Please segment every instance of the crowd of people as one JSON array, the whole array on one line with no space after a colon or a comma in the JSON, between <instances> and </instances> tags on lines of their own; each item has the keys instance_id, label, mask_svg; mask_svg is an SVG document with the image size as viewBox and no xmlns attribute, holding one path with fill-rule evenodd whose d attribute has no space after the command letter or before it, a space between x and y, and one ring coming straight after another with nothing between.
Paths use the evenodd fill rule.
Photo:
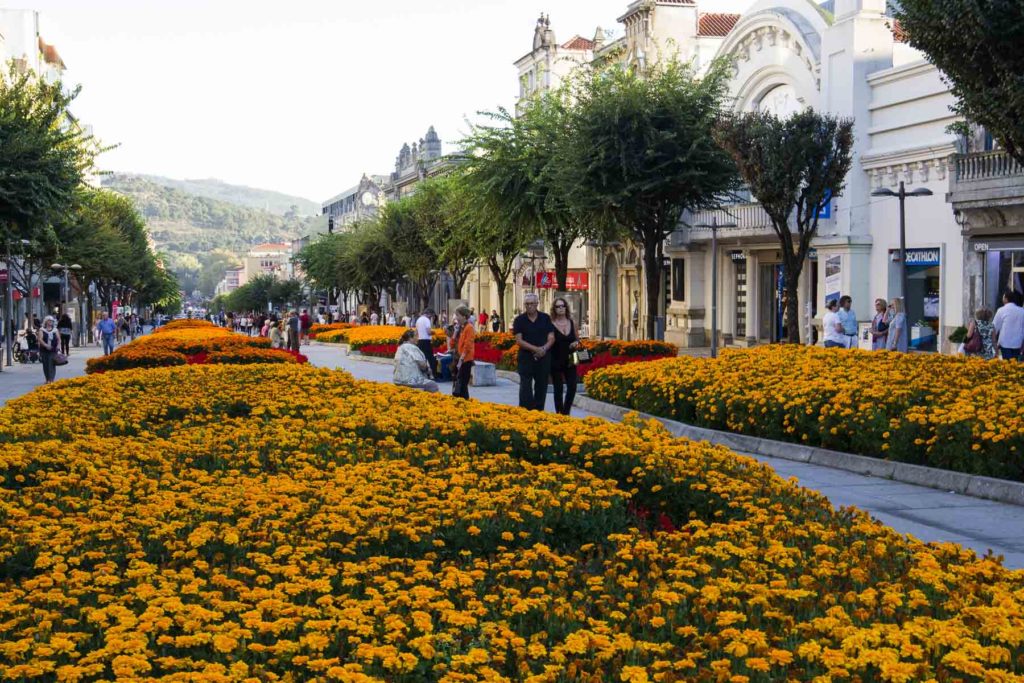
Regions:
<instances>
[{"instance_id":1,"label":"crowd of people","mask_svg":"<svg viewBox=\"0 0 1024 683\"><path fill-rule=\"evenodd\" d=\"M986 307L978 308L967 326L965 338L959 350L964 354L989 360L997 358L1008 360L1021 361L1024 344L1024 293L1007 289L1002 296L1002 306L995 312ZM888 301L876 298L874 314L867 333L872 349L907 352L909 348L909 328L903 299L898 297ZM847 295L826 302L826 311L822 319L825 348L854 348L858 346L858 320L852 309L852 298Z\"/></svg>"},{"instance_id":2,"label":"crowd of people","mask_svg":"<svg viewBox=\"0 0 1024 683\"><path fill-rule=\"evenodd\" d=\"M514 319L511 332L515 335L519 348L517 371L520 378L519 407L544 411L549 381L553 385L555 411L569 416L578 383L575 352L580 348L580 339L566 299L559 297L553 301L550 315L539 310L539 296L531 293L524 297L525 311ZM432 330L438 322L445 329L452 366L453 396L469 399L470 373L475 364L474 349L478 325L483 330L490 320L495 331L499 328L494 322L497 314L478 316L468 306L460 306L455 310L451 324L428 307L414 320L410 319L411 327L402 335L394 360L394 380L396 384L433 392L439 391L439 363L432 345Z\"/></svg>"}]
</instances>

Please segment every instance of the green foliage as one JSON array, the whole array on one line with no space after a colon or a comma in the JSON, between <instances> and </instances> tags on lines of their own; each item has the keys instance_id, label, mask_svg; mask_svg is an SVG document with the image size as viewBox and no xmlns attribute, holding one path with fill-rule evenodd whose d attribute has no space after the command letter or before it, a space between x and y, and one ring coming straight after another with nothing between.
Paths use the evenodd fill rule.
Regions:
<instances>
[{"instance_id":1,"label":"green foliage","mask_svg":"<svg viewBox=\"0 0 1024 683\"><path fill-rule=\"evenodd\" d=\"M465 153L461 160L466 185L491 217L493 229L517 235L524 244L542 237L554 253L556 277L562 291L566 288L569 250L582 239L607 237L600 229L599 212L580 210L569 202L575 171L570 162L569 148L573 143L571 124L571 91L567 87L556 91L543 92L526 102L517 117L504 108L484 114L493 124L477 126L462 143Z\"/></svg>"},{"instance_id":2,"label":"green foliage","mask_svg":"<svg viewBox=\"0 0 1024 683\"><path fill-rule=\"evenodd\" d=\"M185 194L219 201L242 207L261 209L280 216L311 216L320 213L320 205L307 199L278 192L231 184L215 179L175 179L159 176L132 173L133 177L148 181L163 187L179 190Z\"/></svg>"},{"instance_id":3,"label":"green foliage","mask_svg":"<svg viewBox=\"0 0 1024 683\"><path fill-rule=\"evenodd\" d=\"M414 199L414 210L425 239L435 254L438 268L447 271L453 278L456 298L461 297L461 291L469 274L478 262L478 250L473 243L473 225L467 218L466 205L471 200L461 173L456 172L430 179L419 183Z\"/></svg>"},{"instance_id":4,"label":"green foliage","mask_svg":"<svg viewBox=\"0 0 1024 683\"><path fill-rule=\"evenodd\" d=\"M945 74L957 99L954 111L970 121L984 126L1020 164L1024 165L1024 56L1024 4L1018 0L902 0L895 4L895 15L908 35L910 44L926 53L929 59Z\"/></svg>"},{"instance_id":5,"label":"green foliage","mask_svg":"<svg viewBox=\"0 0 1024 683\"><path fill-rule=\"evenodd\" d=\"M78 88L67 94L61 81L47 82L28 70L22 74L12 61L0 76L0 238L52 241L48 226L51 221L59 219L72 208L76 191L92 168L98 148L92 138L84 133L69 114L68 108L78 93Z\"/></svg>"},{"instance_id":6,"label":"green foliage","mask_svg":"<svg viewBox=\"0 0 1024 683\"><path fill-rule=\"evenodd\" d=\"M846 176L852 164L853 121L804 109L783 121L768 113L751 113L722 115L714 136L735 162L741 176L768 215L782 247L785 283L788 292L786 321L789 341L799 343L799 318L797 284L819 222L818 215L828 196L837 197L842 193Z\"/></svg>"},{"instance_id":7,"label":"green foliage","mask_svg":"<svg viewBox=\"0 0 1024 683\"><path fill-rule=\"evenodd\" d=\"M296 305L301 303L303 288L302 281L295 279L287 279L285 280L277 280L269 289L268 297L271 303L277 306Z\"/></svg>"},{"instance_id":8,"label":"green foliage","mask_svg":"<svg viewBox=\"0 0 1024 683\"><path fill-rule=\"evenodd\" d=\"M241 265L241 261L235 254L223 249L216 249L212 251L200 254L198 260L200 264L197 281L197 288L206 296L212 296L218 284L224 276L225 270Z\"/></svg>"},{"instance_id":9,"label":"green foliage","mask_svg":"<svg viewBox=\"0 0 1024 683\"><path fill-rule=\"evenodd\" d=\"M180 306L179 284L150 247L146 225L129 199L112 192L88 188L78 191L75 210L54 226L60 242L62 256L82 267L76 276L85 283L95 284L101 300L107 306L115 299L153 305L168 313Z\"/></svg>"},{"instance_id":10,"label":"green foliage","mask_svg":"<svg viewBox=\"0 0 1024 683\"><path fill-rule=\"evenodd\" d=\"M564 149L566 188L569 203L583 214L603 216L643 247L647 295L646 337L654 338L660 288L662 241L678 227L683 211L717 206L720 197L738 183L734 165L712 138L712 129L722 107L727 81L725 65L716 62L699 81L690 67L674 61L664 61L641 74L631 68L612 66L583 76L573 87L574 102L568 126L573 134Z\"/></svg>"},{"instance_id":11,"label":"green foliage","mask_svg":"<svg viewBox=\"0 0 1024 683\"><path fill-rule=\"evenodd\" d=\"M389 204L384 207L379 219L383 236L389 246L396 267L416 285L421 298L421 307L426 306L437 279L438 271L438 258L426 238L427 231L422 221L430 218L430 207L426 206L425 198L418 193Z\"/></svg>"},{"instance_id":12,"label":"green foliage","mask_svg":"<svg viewBox=\"0 0 1024 683\"><path fill-rule=\"evenodd\" d=\"M116 174L104 178L103 183L105 187L131 198L148 223L154 240L160 250L172 254L186 254L199 255L217 250L238 254L243 253L256 243L289 241L304 233L311 219L295 216L280 216L261 209L241 207L222 201L187 194L180 190L161 186L147 179L130 175ZM212 288L203 290L211 293Z\"/></svg>"}]
</instances>

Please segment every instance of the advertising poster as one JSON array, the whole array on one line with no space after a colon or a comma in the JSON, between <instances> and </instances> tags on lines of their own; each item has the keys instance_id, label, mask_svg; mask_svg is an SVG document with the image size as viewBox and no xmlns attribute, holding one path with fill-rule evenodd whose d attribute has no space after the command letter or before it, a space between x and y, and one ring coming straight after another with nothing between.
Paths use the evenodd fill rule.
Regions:
<instances>
[{"instance_id":1,"label":"advertising poster","mask_svg":"<svg viewBox=\"0 0 1024 683\"><path fill-rule=\"evenodd\" d=\"M826 257L825 264L825 300L828 301L835 299L839 299L841 295L842 269L842 255L831 255Z\"/></svg>"}]
</instances>

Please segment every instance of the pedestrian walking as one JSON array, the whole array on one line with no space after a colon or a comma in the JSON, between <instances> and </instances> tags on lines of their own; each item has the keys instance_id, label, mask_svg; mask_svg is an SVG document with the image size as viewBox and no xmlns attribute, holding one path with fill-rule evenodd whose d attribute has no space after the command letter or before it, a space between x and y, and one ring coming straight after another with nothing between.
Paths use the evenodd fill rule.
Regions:
<instances>
[{"instance_id":1,"label":"pedestrian walking","mask_svg":"<svg viewBox=\"0 0 1024 683\"><path fill-rule=\"evenodd\" d=\"M437 368L437 364L433 349L431 335L432 337L431 319L432 309L426 308L416 320L415 325L417 344L418 348L422 351L428 363L431 377L436 380L439 376Z\"/></svg>"},{"instance_id":2,"label":"pedestrian walking","mask_svg":"<svg viewBox=\"0 0 1024 683\"><path fill-rule=\"evenodd\" d=\"M846 348L852 349L857 347L858 329L858 322L856 314L852 309L852 298L848 295L842 295L839 300L839 309L836 314L843 329L843 333L846 338Z\"/></svg>"},{"instance_id":3,"label":"pedestrian walking","mask_svg":"<svg viewBox=\"0 0 1024 683\"><path fill-rule=\"evenodd\" d=\"M478 326L481 331L486 331L488 322L489 316L485 309L482 309L478 317Z\"/></svg>"},{"instance_id":4,"label":"pedestrian walking","mask_svg":"<svg viewBox=\"0 0 1024 683\"><path fill-rule=\"evenodd\" d=\"M66 357L69 353L70 342L73 331L73 322L68 314L65 312L60 317L57 324L57 328L60 336L60 345L61 351Z\"/></svg>"},{"instance_id":5,"label":"pedestrian walking","mask_svg":"<svg viewBox=\"0 0 1024 683\"><path fill-rule=\"evenodd\" d=\"M551 359L549 352L555 341L555 329L548 314L539 311L539 297L534 293L527 293L524 298L525 312L517 316L513 322L512 331L519 346L517 369L520 379L519 406L523 408L543 411L546 399L547 386L551 371Z\"/></svg>"},{"instance_id":6,"label":"pedestrian walking","mask_svg":"<svg viewBox=\"0 0 1024 683\"><path fill-rule=\"evenodd\" d=\"M831 299L826 302L826 312L823 316L822 321L824 337L824 348L847 348L847 341L842 323L841 323L837 314L839 305L837 299Z\"/></svg>"},{"instance_id":7,"label":"pedestrian walking","mask_svg":"<svg viewBox=\"0 0 1024 683\"><path fill-rule=\"evenodd\" d=\"M890 306L890 314L891 318L888 331L886 349L892 351L907 352L909 348L908 339L908 331L907 320L904 308L904 300L899 297L891 299Z\"/></svg>"},{"instance_id":8,"label":"pedestrian walking","mask_svg":"<svg viewBox=\"0 0 1024 683\"><path fill-rule=\"evenodd\" d=\"M378 325L380 321L380 317L377 311L373 310L371 313L369 320L370 325L374 326Z\"/></svg>"},{"instance_id":9,"label":"pedestrian walking","mask_svg":"<svg viewBox=\"0 0 1024 683\"><path fill-rule=\"evenodd\" d=\"M492 309L490 317L491 327L493 332L497 332L501 331L502 321L499 315L496 310Z\"/></svg>"},{"instance_id":10,"label":"pedestrian walking","mask_svg":"<svg viewBox=\"0 0 1024 683\"><path fill-rule=\"evenodd\" d=\"M397 323L397 319L393 309L387 313L386 320L386 324L390 326L395 326Z\"/></svg>"},{"instance_id":11,"label":"pedestrian walking","mask_svg":"<svg viewBox=\"0 0 1024 683\"><path fill-rule=\"evenodd\" d=\"M872 319L870 332L872 344L872 350L885 350L891 318L886 300L881 298L875 300L875 314Z\"/></svg>"},{"instance_id":12,"label":"pedestrian walking","mask_svg":"<svg viewBox=\"0 0 1024 683\"><path fill-rule=\"evenodd\" d=\"M974 317L969 323L964 343L964 351L966 355L977 357L987 360L992 360L995 356L993 313L990 309L984 307L977 310Z\"/></svg>"},{"instance_id":13,"label":"pedestrian walking","mask_svg":"<svg viewBox=\"0 0 1024 683\"><path fill-rule=\"evenodd\" d=\"M300 339L302 345L309 345L309 330L311 329L312 321L307 309L302 309L302 312L300 316Z\"/></svg>"},{"instance_id":14,"label":"pedestrian walking","mask_svg":"<svg viewBox=\"0 0 1024 683\"><path fill-rule=\"evenodd\" d=\"M471 309L463 305L458 307L455 312L458 328L456 347L453 357L453 363L455 364L453 396L468 399L469 395L468 388L474 362L475 338L476 334Z\"/></svg>"},{"instance_id":15,"label":"pedestrian walking","mask_svg":"<svg viewBox=\"0 0 1024 683\"><path fill-rule=\"evenodd\" d=\"M551 378L554 390L554 404L556 414L570 415L578 382L577 369L572 357L573 353L580 345L579 338L567 301L559 296L552 301L551 318L555 333L555 343L551 350Z\"/></svg>"},{"instance_id":16,"label":"pedestrian walking","mask_svg":"<svg viewBox=\"0 0 1024 683\"><path fill-rule=\"evenodd\" d=\"M287 339L287 346L288 350L299 352L300 326L300 320L297 311L293 311L288 314L286 321Z\"/></svg>"},{"instance_id":17,"label":"pedestrian walking","mask_svg":"<svg viewBox=\"0 0 1024 683\"><path fill-rule=\"evenodd\" d=\"M429 373L430 367L426 357L415 342L417 333L415 329L407 329L401 336L394 360L394 373L393 378L394 384L422 390L436 394L439 390L438 384L430 379Z\"/></svg>"},{"instance_id":18,"label":"pedestrian walking","mask_svg":"<svg viewBox=\"0 0 1024 683\"><path fill-rule=\"evenodd\" d=\"M55 378L55 357L60 348L60 335L56 327L53 316L46 316L43 322L42 328L39 334L39 350L40 360L43 368L45 383L52 383Z\"/></svg>"},{"instance_id":19,"label":"pedestrian walking","mask_svg":"<svg viewBox=\"0 0 1024 683\"><path fill-rule=\"evenodd\" d=\"M1022 346L1024 346L1024 310L1021 306L1024 301L1024 296L1018 291L1008 290L1003 293L1003 305L996 312L993 319L993 324L995 332L995 342L1003 359L1020 361Z\"/></svg>"},{"instance_id":20,"label":"pedestrian walking","mask_svg":"<svg viewBox=\"0 0 1024 683\"><path fill-rule=\"evenodd\" d=\"M104 311L101 316L101 320L97 323L97 329L102 339L103 349L104 356L113 352L115 344L116 326L115 322L110 318L108 313Z\"/></svg>"}]
</instances>

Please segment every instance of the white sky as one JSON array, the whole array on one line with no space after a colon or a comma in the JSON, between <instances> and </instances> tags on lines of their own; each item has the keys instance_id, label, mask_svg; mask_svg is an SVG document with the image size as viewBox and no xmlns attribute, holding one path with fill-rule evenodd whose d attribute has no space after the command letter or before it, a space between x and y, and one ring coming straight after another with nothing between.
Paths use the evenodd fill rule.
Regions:
<instances>
[{"instance_id":1,"label":"white sky","mask_svg":"<svg viewBox=\"0 0 1024 683\"><path fill-rule=\"evenodd\" d=\"M66 79L84 86L74 110L105 143L120 145L99 160L105 170L151 173L179 178L218 178L228 182L281 191L321 201L356 183L362 173L389 173L402 143L417 140L434 124L448 151L466 130L464 120L479 111L513 104L518 86L513 62L531 49L537 14L547 12L560 43L577 33L590 38L598 25L622 35L616 20L630 0L313 0L23 0L14 6L40 10L41 35L56 46L68 67ZM701 0L701 11L744 11L753 0Z\"/></svg>"}]
</instances>

